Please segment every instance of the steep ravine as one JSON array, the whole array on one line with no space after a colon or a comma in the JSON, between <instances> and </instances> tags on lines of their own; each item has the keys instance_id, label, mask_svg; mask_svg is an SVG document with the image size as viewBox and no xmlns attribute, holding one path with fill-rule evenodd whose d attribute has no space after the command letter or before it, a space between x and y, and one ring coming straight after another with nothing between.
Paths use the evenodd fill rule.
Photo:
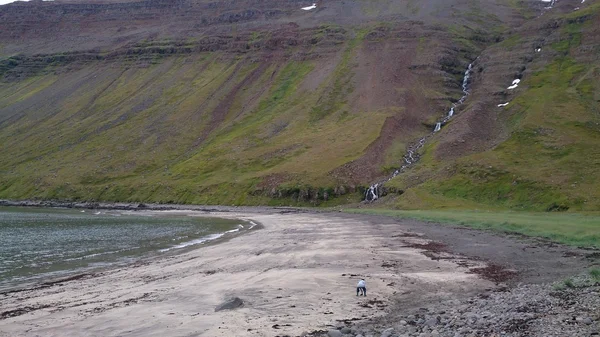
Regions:
<instances>
[{"instance_id":1,"label":"steep ravine","mask_svg":"<svg viewBox=\"0 0 600 337\"><path fill-rule=\"evenodd\" d=\"M469 93L469 86L473 63L469 63L464 75L462 82L462 90L464 94L457 102L453 103L451 108L447 113L440 121L435 123L435 126L431 134L421 138L416 142L408 147L407 151L403 158L404 164L399 168L394 170L392 176L385 180L371 185L366 191L364 201L369 202L375 201L383 194L381 189L384 183L388 182L409 168L419 160L419 156L418 152L426 143L429 138L435 133L440 131L443 125L445 125L454 115L456 111L465 101Z\"/></svg>"}]
</instances>

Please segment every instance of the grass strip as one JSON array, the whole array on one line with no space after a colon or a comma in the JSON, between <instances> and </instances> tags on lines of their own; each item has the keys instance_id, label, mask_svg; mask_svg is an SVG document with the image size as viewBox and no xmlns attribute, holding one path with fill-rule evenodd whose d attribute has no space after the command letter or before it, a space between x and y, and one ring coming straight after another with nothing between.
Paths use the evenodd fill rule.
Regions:
<instances>
[{"instance_id":1,"label":"grass strip","mask_svg":"<svg viewBox=\"0 0 600 337\"><path fill-rule=\"evenodd\" d=\"M514 233L534 237L538 237L573 246L582 247L600 248L600 216L592 214L578 214L570 213L566 214L546 213L506 212L471 211L458 211L446 210L442 211L432 210L396 210L374 209L344 209L344 212L353 213L389 216L398 218L422 220L452 225L459 225L477 229L490 230L506 233Z\"/></svg>"}]
</instances>

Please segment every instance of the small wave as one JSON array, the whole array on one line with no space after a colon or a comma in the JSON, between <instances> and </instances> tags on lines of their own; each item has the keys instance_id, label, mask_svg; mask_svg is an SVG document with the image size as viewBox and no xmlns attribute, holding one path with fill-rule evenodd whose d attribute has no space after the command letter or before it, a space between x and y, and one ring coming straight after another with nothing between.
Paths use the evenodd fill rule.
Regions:
<instances>
[{"instance_id":1,"label":"small wave","mask_svg":"<svg viewBox=\"0 0 600 337\"><path fill-rule=\"evenodd\" d=\"M248 229L250 230L251 229L258 225L259 224L254 223L256 222L250 221L249 221L251 225Z\"/></svg>"},{"instance_id":2,"label":"small wave","mask_svg":"<svg viewBox=\"0 0 600 337\"><path fill-rule=\"evenodd\" d=\"M175 249L185 248L186 247L199 244L202 244L206 242L215 240L222 237L227 234L236 232L240 231L240 228L235 228L237 229L230 230L222 233L212 234L193 240L181 243L181 244L172 247L166 248L159 250L161 252L166 252Z\"/></svg>"},{"instance_id":3,"label":"small wave","mask_svg":"<svg viewBox=\"0 0 600 337\"><path fill-rule=\"evenodd\" d=\"M99 256L113 254L135 249L140 248L138 247L132 247L130 248L122 249L120 250L110 251L99 253L97 253L86 255L79 257L71 258L60 260L60 262L64 262L80 260L91 258Z\"/></svg>"}]
</instances>

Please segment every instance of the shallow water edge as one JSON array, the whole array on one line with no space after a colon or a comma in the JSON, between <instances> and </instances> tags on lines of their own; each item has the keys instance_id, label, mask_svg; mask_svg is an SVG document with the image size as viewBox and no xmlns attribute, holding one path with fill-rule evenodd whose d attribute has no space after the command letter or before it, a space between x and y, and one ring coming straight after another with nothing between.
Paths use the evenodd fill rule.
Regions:
<instances>
[{"instance_id":1,"label":"shallow water edge","mask_svg":"<svg viewBox=\"0 0 600 337\"><path fill-rule=\"evenodd\" d=\"M50 207L45 204L27 202L28 207L18 207L12 201L9 208L0 206L0 210L12 210L16 210L17 214L34 214L37 222L27 223L17 217L15 222L9 217L3 228L8 230L3 247L3 258L8 264L3 263L0 284L0 294L26 289L44 288L50 284L54 284L112 270L148 263L152 260L158 260L189 252L205 246L218 244L248 232L260 229L262 225L249 219L239 219L233 216L227 220L194 210L166 210L162 209L122 210L124 206L83 209L75 211L63 204L55 203ZM93 241L101 242L114 239L115 235L126 239L113 243L120 248L123 244L136 245L130 249L121 249L116 251L136 251L125 254L114 254L113 247L100 244L96 248ZM186 227L201 225L193 233L181 233L182 221L186 222ZM60 216L58 221L46 215L46 211L51 215L56 212ZM20 264L16 265L22 255L32 255ZM105 222L93 225L89 220ZM31 248L40 245L44 246L42 252L37 248ZM130 226L132 220L134 228L123 228L120 226ZM71 240L63 240L64 235L71 236ZM67 222L62 218L63 214L69 218ZM49 252L54 257L47 261ZM56 241L51 238L56 237L64 241ZM206 227L201 223L214 224ZM103 233L98 236L99 227ZM111 235L113 227L117 232ZM227 224L222 221L236 222ZM21 242L19 235L25 239ZM36 245L31 246L32 239ZM127 223L119 223L123 219ZM23 213L17 210L23 208ZM143 242L137 240L148 240Z\"/></svg>"}]
</instances>

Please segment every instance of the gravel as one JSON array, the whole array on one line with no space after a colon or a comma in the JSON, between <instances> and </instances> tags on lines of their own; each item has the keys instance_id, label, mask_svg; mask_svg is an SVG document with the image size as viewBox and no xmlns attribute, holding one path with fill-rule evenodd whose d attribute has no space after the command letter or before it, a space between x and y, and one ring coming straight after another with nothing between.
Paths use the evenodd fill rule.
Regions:
<instances>
[{"instance_id":1,"label":"gravel","mask_svg":"<svg viewBox=\"0 0 600 337\"><path fill-rule=\"evenodd\" d=\"M600 336L600 282L586 275L551 284L538 284L520 285L513 288L502 288L462 300L449 300L405 313L393 312L389 315L390 319L382 323L358 323L343 332L351 332L343 336L408 337L478 337L482 336L497 337L583 337Z\"/></svg>"}]
</instances>

